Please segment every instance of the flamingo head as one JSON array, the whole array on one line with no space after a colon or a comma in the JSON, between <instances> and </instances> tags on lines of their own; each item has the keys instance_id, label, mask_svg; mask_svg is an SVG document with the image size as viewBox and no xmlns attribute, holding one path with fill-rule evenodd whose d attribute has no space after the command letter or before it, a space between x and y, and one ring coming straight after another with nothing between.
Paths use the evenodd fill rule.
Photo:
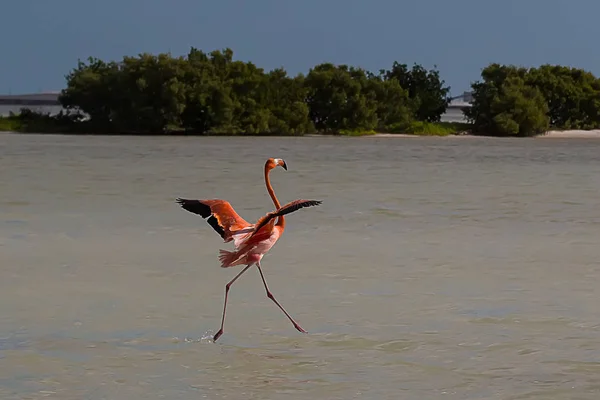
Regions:
<instances>
[{"instance_id":1,"label":"flamingo head","mask_svg":"<svg viewBox=\"0 0 600 400\"><path fill-rule=\"evenodd\" d=\"M283 159L279 158L270 158L266 161L265 168L269 170L276 168L277 166L281 166L284 170L287 170L287 166L285 161Z\"/></svg>"}]
</instances>

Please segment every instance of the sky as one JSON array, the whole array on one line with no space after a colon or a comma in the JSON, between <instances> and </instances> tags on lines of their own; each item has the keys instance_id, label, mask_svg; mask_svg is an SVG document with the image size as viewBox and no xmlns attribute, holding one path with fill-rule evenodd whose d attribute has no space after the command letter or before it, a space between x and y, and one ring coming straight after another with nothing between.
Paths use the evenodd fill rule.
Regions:
<instances>
[{"instance_id":1,"label":"sky","mask_svg":"<svg viewBox=\"0 0 600 400\"><path fill-rule=\"evenodd\" d=\"M482 68L492 62L533 66L547 63L567 65L586 69L600 77L600 23L600 0L304 0L300 1L284 0L113 0L93 1L71 0L3 0L0 19L0 94L13 94L60 90L65 87L65 75L76 66L77 60L92 56L107 60L118 60L126 55L167 52L177 56L186 54L192 46L208 52L215 49L232 48L236 60L250 61L267 70L283 66L290 74L307 73L312 66L324 62L359 66L375 72L381 69L389 69L394 61L411 65L418 62L427 68L437 67L454 96L470 89L470 84L479 79Z\"/></svg>"}]
</instances>

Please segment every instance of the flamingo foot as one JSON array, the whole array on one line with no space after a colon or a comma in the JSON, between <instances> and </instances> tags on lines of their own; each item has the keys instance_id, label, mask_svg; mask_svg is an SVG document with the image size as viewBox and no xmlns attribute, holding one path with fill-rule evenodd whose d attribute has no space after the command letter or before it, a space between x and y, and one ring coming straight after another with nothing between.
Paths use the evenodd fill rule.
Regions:
<instances>
[{"instance_id":1,"label":"flamingo foot","mask_svg":"<svg viewBox=\"0 0 600 400\"><path fill-rule=\"evenodd\" d=\"M295 325L294 323L294 327L300 332L305 333L309 333L301 327L301 326L296 323Z\"/></svg>"},{"instance_id":2,"label":"flamingo foot","mask_svg":"<svg viewBox=\"0 0 600 400\"><path fill-rule=\"evenodd\" d=\"M223 329L221 329L214 335L213 340L215 343L222 334L223 334Z\"/></svg>"}]
</instances>

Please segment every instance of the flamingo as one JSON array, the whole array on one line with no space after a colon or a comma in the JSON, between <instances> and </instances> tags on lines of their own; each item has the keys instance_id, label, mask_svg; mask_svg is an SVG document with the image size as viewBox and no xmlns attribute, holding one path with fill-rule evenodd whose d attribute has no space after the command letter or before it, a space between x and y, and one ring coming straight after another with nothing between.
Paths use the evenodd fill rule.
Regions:
<instances>
[{"instance_id":1,"label":"flamingo","mask_svg":"<svg viewBox=\"0 0 600 400\"><path fill-rule=\"evenodd\" d=\"M221 199L196 200L177 198L176 202L180 204L183 209L199 215L223 238L225 243L234 241L235 251L219 250L219 258L222 268L226 268L241 265L246 265L234 278L225 285L225 295L221 325L219 331L213 336L213 341L217 341L223 333L229 290L233 283L252 266L256 265L265 288L267 297L273 301L287 317L299 332L307 333L290 315L274 297L267 284L261 266L261 261L264 256L275 244L284 232L285 226L285 215L306 207L317 206L323 201L313 200L296 200L281 206L270 183L270 172L279 165L287 171L287 163L282 158L269 158L266 162L264 168L264 176L266 188L275 206L275 210L264 215L255 224L251 224L238 215L229 202Z\"/></svg>"}]
</instances>

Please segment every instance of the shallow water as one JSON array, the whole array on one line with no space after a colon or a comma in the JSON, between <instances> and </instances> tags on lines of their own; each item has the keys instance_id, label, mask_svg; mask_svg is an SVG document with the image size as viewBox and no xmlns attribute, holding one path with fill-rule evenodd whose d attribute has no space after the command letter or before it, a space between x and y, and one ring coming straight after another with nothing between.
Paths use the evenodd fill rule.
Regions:
<instances>
[{"instance_id":1,"label":"shallow water","mask_svg":"<svg viewBox=\"0 0 600 400\"><path fill-rule=\"evenodd\" d=\"M0 399L301 399L599 399L600 391L599 255L600 229L600 140L444 138L218 138L88 137L2 134L0 140ZM202 219L179 208L174 197L225 198L250 222L273 208L263 185L262 168L266 157L284 157L290 170L272 172L272 182L282 203L299 198L322 199L324 204L289 215L286 233L263 262L266 278L275 296L310 334L300 334L266 296L258 272L252 268L232 287L224 334L216 344L208 338L219 328L225 283L239 270L218 268L218 248L229 248Z\"/></svg>"}]
</instances>

